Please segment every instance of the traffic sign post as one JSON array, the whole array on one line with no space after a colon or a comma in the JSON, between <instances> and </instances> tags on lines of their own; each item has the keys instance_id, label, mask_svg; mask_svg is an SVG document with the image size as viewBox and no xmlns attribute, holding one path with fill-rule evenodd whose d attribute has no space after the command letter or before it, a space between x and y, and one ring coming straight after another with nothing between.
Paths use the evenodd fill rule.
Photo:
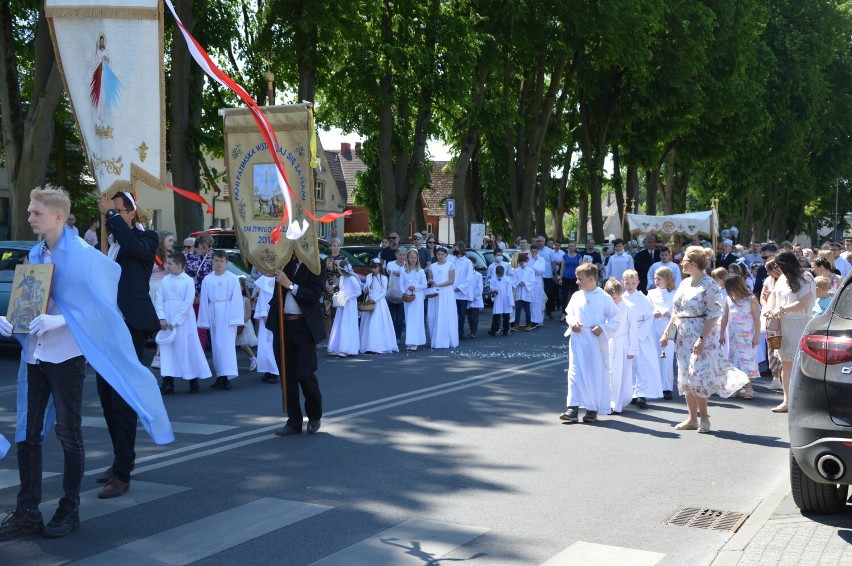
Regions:
<instances>
[{"instance_id":1,"label":"traffic sign post","mask_svg":"<svg viewBox=\"0 0 852 566\"><path fill-rule=\"evenodd\" d=\"M451 198L446 198L446 215L448 219L447 224L447 228L448 232L446 241L449 245L450 237L450 219L453 219L455 216L455 199Z\"/></svg>"}]
</instances>

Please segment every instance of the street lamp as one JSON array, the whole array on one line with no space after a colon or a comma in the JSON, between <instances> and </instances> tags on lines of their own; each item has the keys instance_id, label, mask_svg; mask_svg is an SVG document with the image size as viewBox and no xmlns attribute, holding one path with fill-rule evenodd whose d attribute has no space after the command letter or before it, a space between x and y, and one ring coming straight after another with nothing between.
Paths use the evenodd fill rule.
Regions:
<instances>
[{"instance_id":1,"label":"street lamp","mask_svg":"<svg viewBox=\"0 0 852 566\"><path fill-rule=\"evenodd\" d=\"M275 97L274 93L273 84L275 76L270 70L267 70L264 75L265 79L267 83L268 90L267 94L268 98L268 106L275 106Z\"/></svg>"}]
</instances>

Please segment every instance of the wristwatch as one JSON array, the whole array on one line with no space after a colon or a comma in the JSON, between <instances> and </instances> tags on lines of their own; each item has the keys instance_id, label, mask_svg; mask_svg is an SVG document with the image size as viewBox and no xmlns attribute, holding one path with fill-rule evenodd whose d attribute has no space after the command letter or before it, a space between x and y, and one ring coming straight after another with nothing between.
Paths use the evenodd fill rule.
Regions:
<instances>
[{"instance_id":1,"label":"wristwatch","mask_svg":"<svg viewBox=\"0 0 852 566\"><path fill-rule=\"evenodd\" d=\"M118 209L112 208L114 209L109 209L105 214L108 219L109 219L117 215L119 215L119 213Z\"/></svg>"},{"instance_id":2,"label":"wristwatch","mask_svg":"<svg viewBox=\"0 0 852 566\"><path fill-rule=\"evenodd\" d=\"M288 289L292 291L295 287L295 283L290 282L292 283L288 286Z\"/></svg>"}]
</instances>

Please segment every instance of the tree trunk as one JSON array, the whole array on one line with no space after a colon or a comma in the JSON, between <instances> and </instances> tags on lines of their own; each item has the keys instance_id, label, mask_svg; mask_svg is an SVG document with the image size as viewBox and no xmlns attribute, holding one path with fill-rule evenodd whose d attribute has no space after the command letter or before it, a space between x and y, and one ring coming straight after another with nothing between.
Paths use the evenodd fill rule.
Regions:
<instances>
[{"instance_id":1,"label":"tree trunk","mask_svg":"<svg viewBox=\"0 0 852 566\"><path fill-rule=\"evenodd\" d=\"M627 239L626 232L622 230L622 226L626 226L625 221L625 203L623 183L623 179L621 173L621 167L619 146L617 142L612 144L613 176L613 185L616 202L618 218L621 224L615 233L622 238Z\"/></svg>"},{"instance_id":2,"label":"tree trunk","mask_svg":"<svg viewBox=\"0 0 852 566\"><path fill-rule=\"evenodd\" d=\"M461 203L463 215L460 222L454 222L454 232L455 240L469 242L468 229L469 223L473 218L474 199L470 190L470 168L472 159L479 143L479 133L481 126L480 122L470 119L461 146L461 150L456 161L453 177L452 193L457 203ZM473 116L477 114L483 103L486 90L486 82L490 72L486 70L479 74L476 93L473 100L473 111L468 115Z\"/></svg>"},{"instance_id":3,"label":"tree trunk","mask_svg":"<svg viewBox=\"0 0 852 566\"><path fill-rule=\"evenodd\" d=\"M757 193L757 186L753 185L749 193L747 201L745 214L740 229L740 238L738 238L740 243L748 243L752 241L759 241L761 240L754 237L754 216L755 204Z\"/></svg>"},{"instance_id":4,"label":"tree trunk","mask_svg":"<svg viewBox=\"0 0 852 566\"><path fill-rule=\"evenodd\" d=\"M551 151L546 151L541 159L540 172L540 179L537 194L537 202L535 208L535 231L537 235L546 235L545 217L547 205L547 199L551 180L550 176L552 155Z\"/></svg>"},{"instance_id":5,"label":"tree trunk","mask_svg":"<svg viewBox=\"0 0 852 566\"><path fill-rule=\"evenodd\" d=\"M627 208L628 212L635 214L639 214L639 205L638 201L639 197L639 180L638 167L634 164L628 164L627 171L627 200L628 198Z\"/></svg>"},{"instance_id":6,"label":"tree trunk","mask_svg":"<svg viewBox=\"0 0 852 566\"><path fill-rule=\"evenodd\" d=\"M169 76L169 133L170 167L173 183L176 187L193 192L199 192L199 164L197 150L192 144L191 130L200 124L203 78L192 59L182 34L175 25L172 39L171 60L171 72ZM181 238L197 230L205 228L203 212L199 204L175 193L174 198L175 221L177 237ZM197 23L192 0L179 0L175 2L176 13L191 34ZM199 34L194 34L199 41L203 41Z\"/></svg>"},{"instance_id":7,"label":"tree trunk","mask_svg":"<svg viewBox=\"0 0 852 566\"><path fill-rule=\"evenodd\" d=\"M295 29L295 44L297 57L298 75L298 98L297 103L315 101L316 87L316 75L315 62L318 39L318 29L316 25L310 25L306 30L301 23L303 11L312 8L307 2L298 2L296 9L298 13Z\"/></svg>"},{"instance_id":8,"label":"tree trunk","mask_svg":"<svg viewBox=\"0 0 852 566\"><path fill-rule=\"evenodd\" d=\"M583 188L580 195L578 211L577 240L578 247L582 247L585 243L587 238L587 229L589 210L589 196L587 190Z\"/></svg>"},{"instance_id":9,"label":"tree trunk","mask_svg":"<svg viewBox=\"0 0 852 566\"><path fill-rule=\"evenodd\" d=\"M650 170L646 172L646 189L647 197L645 214L653 216L657 214L657 196L660 183L660 171L658 169L652 171Z\"/></svg>"},{"instance_id":10,"label":"tree trunk","mask_svg":"<svg viewBox=\"0 0 852 566\"><path fill-rule=\"evenodd\" d=\"M24 117L12 23L12 16L8 0L0 3L0 95L0 113L2 117L3 138L10 199L10 238L15 239L32 239L28 221L29 191L44 183L53 142L55 115L62 91L62 86L43 9L40 8L35 40L35 66L32 97Z\"/></svg>"},{"instance_id":11,"label":"tree trunk","mask_svg":"<svg viewBox=\"0 0 852 566\"><path fill-rule=\"evenodd\" d=\"M674 199L675 183L676 150L673 145L667 153L665 157L665 165L666 171L665 184L660 183L662 206L664 215L668 215L673 214L673 203Z\"/></svg>"}]
</instances>

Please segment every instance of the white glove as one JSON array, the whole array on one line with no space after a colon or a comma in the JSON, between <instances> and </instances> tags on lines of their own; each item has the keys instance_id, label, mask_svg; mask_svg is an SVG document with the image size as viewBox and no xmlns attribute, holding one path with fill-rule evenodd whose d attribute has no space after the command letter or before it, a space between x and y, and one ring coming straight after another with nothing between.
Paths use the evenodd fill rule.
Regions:
<instances>
[{"instance_id":1,"label":"white glove","mask_svg":"<svg viewBox=\"0 0 852 566\"><path fill-rule=\"evenodd\" d=\"M5 316L0 316L0 335L7 337L11 336L13 329L13 325L9 322Z\"/></svg>"},{"instance_id":2,"label":"white glove","mask_svg":"<svg viewBox=\"0 0 852 566\"><path fill-rule=\"evenodd\" d=\"M43 314L36 317L30 324L30 334L36 334L37 336L41 336L46 332L57 329L67 324L63 315L51 315Z\"/></svg>"}]
</instances>

